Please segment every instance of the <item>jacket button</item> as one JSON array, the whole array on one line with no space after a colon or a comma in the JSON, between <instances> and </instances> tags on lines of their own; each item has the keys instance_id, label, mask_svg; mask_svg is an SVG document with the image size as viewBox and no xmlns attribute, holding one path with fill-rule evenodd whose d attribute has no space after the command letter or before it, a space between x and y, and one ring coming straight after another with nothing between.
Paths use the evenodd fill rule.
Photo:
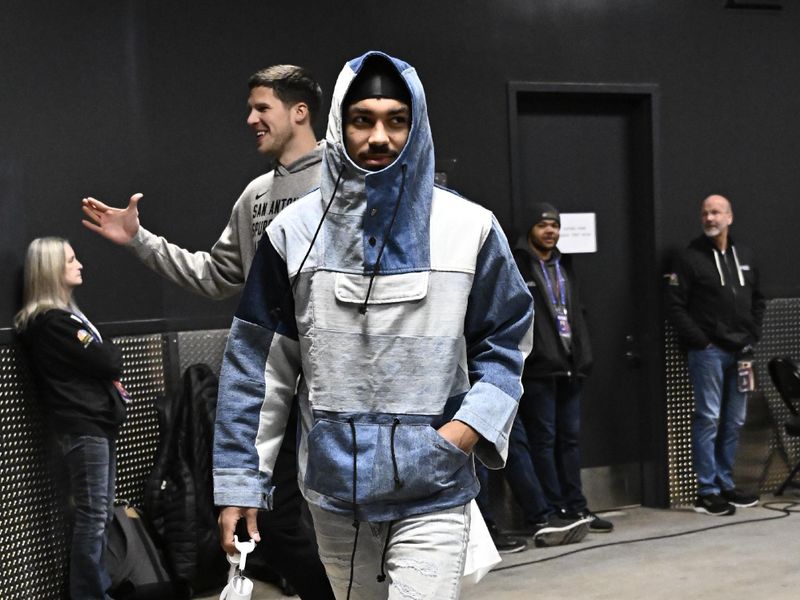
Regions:
<instances>
[{"instance_id":1,"label":"jacket button","mask_svg":"<svg viewBox=\"0 0 800 600\"><path fill-rule=\"evenodd\" d=\"M371 236L368 240L369 245L371 246L375 246L376 244L376 238L373 236Z\"/></svg>"},{"instance_id":2,"label":"jacket button","mask_svg":"<svg viewBox=\"0 0 800 600\"><path fill-rule=\"evenodd\" d=\"M378 213L378 209L376 208L372 208L370 211L370 216L374 216L373 217Z\"/></svg>"}]
</instances>

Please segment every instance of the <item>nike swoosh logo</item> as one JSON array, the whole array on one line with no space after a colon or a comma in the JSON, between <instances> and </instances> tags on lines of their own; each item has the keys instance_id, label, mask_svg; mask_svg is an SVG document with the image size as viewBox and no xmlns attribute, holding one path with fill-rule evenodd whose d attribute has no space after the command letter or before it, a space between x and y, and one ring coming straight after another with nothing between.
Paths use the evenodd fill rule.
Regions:
<instances>
[{"instance_id":1,"label":"nike swoosh logo","mask_svg":"<svg viewBox=\"0 0 800 600\"><path fill-rule=\"evenodd\" d=\"M267 191L264 192L260 194L256 194L255 199L259 199L267 193Z\"/></svg>"}]
</instances>

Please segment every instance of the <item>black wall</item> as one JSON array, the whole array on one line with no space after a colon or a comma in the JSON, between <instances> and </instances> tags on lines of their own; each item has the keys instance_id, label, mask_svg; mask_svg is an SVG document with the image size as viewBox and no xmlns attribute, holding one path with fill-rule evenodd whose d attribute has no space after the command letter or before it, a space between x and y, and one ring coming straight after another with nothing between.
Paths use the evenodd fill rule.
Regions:
<instances>
[{"instance_id":1,"label":"black wall","mask_svg":"<svg viewBox=\"0 0 800 600\"><path fill-rule=\"evenodd\" d=\"M8 327L18 305L19 279L24 249L35 236L54 234L69 237L85 267L79 303L96 322L167 318L187 325L228 321L236 302L211 303L160 280L124 251L81 227L80 199L88 194L122 207L134 191L146 194L140 205L143 225L191 249L208 249L224 227L232 205L247 182L267 168L245 123L248 75L263 66L286 61L306 65L317 75L328 98L343 62L368 49L384 49L415 65L426 88L438 159L457 159L450 172L450 186L495 211L503 225L511 227L507 81L614 83L656 83L660 88L658 247L663 254L699 233L698 204L710 192L726 193L735 203L735 235L756 248L762 260L765 289L769 296L800 296L800 270L791 267L800 246L794 233L799 219L800 171L797 167L800 125L800 6L787 0L782 11L725 10L723 0L444 0L422 3L343 2L287 3L260 1L203 2L119 0L56 2L6 0L0 19L0 226L0 328ZM323 134L325 114L317 130Z\"/></svg>"}]
</instances>

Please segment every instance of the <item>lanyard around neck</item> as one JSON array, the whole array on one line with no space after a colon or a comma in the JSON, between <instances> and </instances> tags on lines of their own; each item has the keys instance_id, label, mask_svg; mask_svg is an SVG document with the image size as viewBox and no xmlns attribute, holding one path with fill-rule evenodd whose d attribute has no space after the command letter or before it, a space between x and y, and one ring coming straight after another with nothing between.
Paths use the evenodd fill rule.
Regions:
<instances>
[{"instance_id":1,"label":"lanyard around neck","mask_svg":"<svg viewBox=\"0 0 800 600\"><path fill-rule=\"evenodd\" d=\"M559 292L560 306L566 307L566 302L565 281L560 266L560 261L556 258L553 262L554 265ZM559 304L554 291L553 286L546 263L543 260L539 259L539 261L547 287L548 295L553 306L557 307Z\"/></svg>"}]
</instances>

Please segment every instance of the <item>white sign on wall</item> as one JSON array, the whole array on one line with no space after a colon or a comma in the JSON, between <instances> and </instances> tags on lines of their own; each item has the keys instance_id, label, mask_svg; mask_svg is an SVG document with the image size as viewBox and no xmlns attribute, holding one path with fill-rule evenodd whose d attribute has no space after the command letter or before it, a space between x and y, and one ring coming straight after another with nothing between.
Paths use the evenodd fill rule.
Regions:
<instances>
[{"instance_id":1,"label":"white sign on wall","mask_svg":"<svg viewBox=\"0 0 800 600\"><path fill-rule=\"evenodd\" d=\"M564 253L592 253L597 252L596 223L596 213L560 213L561 225L559 241L557 245L559 250Z\"/></svg>"}]
</instances>

